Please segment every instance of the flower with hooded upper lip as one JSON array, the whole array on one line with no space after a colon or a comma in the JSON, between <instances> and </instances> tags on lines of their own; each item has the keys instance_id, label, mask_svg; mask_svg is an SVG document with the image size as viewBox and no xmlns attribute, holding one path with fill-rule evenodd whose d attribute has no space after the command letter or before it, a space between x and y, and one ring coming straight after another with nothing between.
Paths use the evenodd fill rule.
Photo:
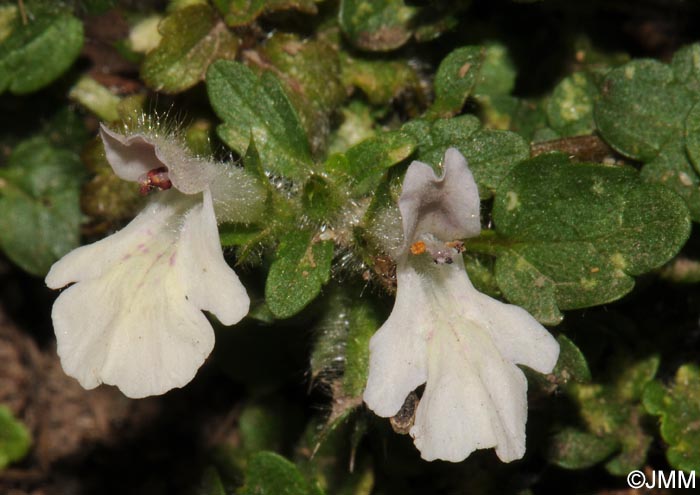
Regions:
<instances>
[{"instance_id":1,"label":"flower with hooded upper lip","mask_svg":"<svg viewBox=\"0 0 700 495\"><path fill-rule=\"evenodd\" d=\"M525 427L527 416L527 380L517 364L525 365L541 373L550 373L558 360L559 348L557 341L528 313L520 307L503 303L477 291L470 282L463 263L461 239L477 236L480 232L479 202L478 189L464 158L456 149L450 148L445 152L443 176L438 178L430 166L415 160L407 170L399 203L405 242L397 257L397 296L391 315L370 341L370 364L368 381L363 397L369 408L381 417L392 417L398 413L408 395L419 386L426 384L409 433L424 459L460 462L476 449L495 448L497 456L505 463L521 458L525 451Z\"/></svg>"},{"instance_id":2,"label":"flower with hooded upper lip","mask_svg":"<svg viewBox=\"0 0 700 495\"><path fill-rule=\"evenodd\" d=\"M235 324L248 313L249 299L235 272L225 262L219 240L215 207L219 205L223 215L248 222L261 211L258 185L240 169L230 168L193 156L176 140L155 134L120 135L102 126L101 133L108 161L119 178L139 183L142 191L158 190L143 210L125 228L102 240L76 249L55 263L46 277L46 284L54 290L73 283L54 302L52 318L57 339L57 348L64 371L90 390L102 383L115 385L127 396L137 398L164 393L189 382L214 347L214 332L202 310L212 313L225 325ZM241 206L232 212L228 199L234 196Z\"/></svg>"}]
</instances>

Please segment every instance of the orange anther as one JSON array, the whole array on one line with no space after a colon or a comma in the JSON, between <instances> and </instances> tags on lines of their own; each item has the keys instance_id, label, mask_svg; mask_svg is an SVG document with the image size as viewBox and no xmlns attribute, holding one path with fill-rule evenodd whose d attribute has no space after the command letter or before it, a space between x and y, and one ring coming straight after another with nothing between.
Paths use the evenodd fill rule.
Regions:
<instances>
[{"instance_id":1,"label":"orange anther","mask_svg":"<svg viewBox=\"0 0 700 495\"><path fill-rule=\"evenodd\" d=\"M417 241L411 245L410 250L413 255L417 255L422 254L426 251L426 244L422 241Z\"/></svg>"}]
</instances>

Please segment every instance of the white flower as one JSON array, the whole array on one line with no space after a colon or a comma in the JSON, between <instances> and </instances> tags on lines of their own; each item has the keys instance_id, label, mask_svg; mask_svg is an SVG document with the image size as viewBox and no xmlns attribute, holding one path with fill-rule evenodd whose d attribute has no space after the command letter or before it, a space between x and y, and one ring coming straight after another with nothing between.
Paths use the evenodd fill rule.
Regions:
<instances>
[{"instance_id":1,"label":"white flower","mask_svg":"<svg viewBox=\"0 0 700 495\"><path fill-rule=\"evenodd\" d=\"M476 449L495 448L497 456L505 463L521 458L525 451L525 427L527 416L527 380L516 364L522 364L542 373L550 373L558 360L559 346L555 339L525 309L500 302L475 290L468 277L461 257L462 243L457 240L475 236L480 232L478 190L464 157L453 147L445 153L443 176L439 179L428 165L413 161L407 172L399 202L404 234L404 245L397 259L397 297L391 316L370 340L370 369L364 400L375 413L383 417L396 416L408 394L425 383L425 389L417 409L410 434L424 459L460 462Z\"/></svg>"},{"instance_id":2,"label":"white flower","mask_svg":"<svg viewBox=\"0 0 700 495\"><path fill-rule=\"evenodd\" d=\"M221 179L221 165L196 158L184 151L179 143L162 138L137 134L126 138L103 127L101 133L108 161L117 175L124 179L141 183L141 190L159 189L147 206L131 223L118 232L93 244L75 249L53 265L46 279L47 286L55 289L74 284L62 292L54 304L52 315L61 363L66 373L78 379L83 387L90 389L104 383L118 386L126 396L135 398L164 393L189 382L212 350L214 343L213 329L201 310L211 311L224 325L233 325L248 313L249 299L237 276L224 260L219 239L212 192L216 179Z\"/></svg>"}]
</instances>

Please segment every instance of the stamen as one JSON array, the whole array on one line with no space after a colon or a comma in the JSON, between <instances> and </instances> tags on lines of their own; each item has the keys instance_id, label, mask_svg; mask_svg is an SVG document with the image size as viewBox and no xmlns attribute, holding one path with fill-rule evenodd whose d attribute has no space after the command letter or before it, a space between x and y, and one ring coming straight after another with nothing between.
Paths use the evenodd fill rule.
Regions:
<instances>
[{"instance_id":1,"label":"stamen","mask_svg":"<svg viewBox=\"0 0 700 495\"><path fill-rule=\"evenodd\" d=\"M413 255L419 255L425 253L427 248L425 242L421 241L417 241L410 246L410 250Z\"/></svg>"},{"instance_id":2,"label":"stamen","mask_svg":"<svg viewBox=\"0 0 700 495\"><path fill-rule=\"evenodd\" d=\"M168 171L167 167L160 167L151 170L139 177L138 182L140 185L139 191L141 195L146 195L155 189L164 190L170 189L172 187L172 183L168 175Z\"/></svg>"}]
</instances>

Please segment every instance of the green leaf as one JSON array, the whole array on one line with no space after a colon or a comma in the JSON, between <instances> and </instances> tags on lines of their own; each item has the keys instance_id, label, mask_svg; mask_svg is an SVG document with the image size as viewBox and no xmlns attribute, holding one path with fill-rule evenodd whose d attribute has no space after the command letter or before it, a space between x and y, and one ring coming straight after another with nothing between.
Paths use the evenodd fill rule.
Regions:
<instances>
[{"instance_id":1,"label":"green leaf","mask_svg":"<svg viewBox=\"0 0 700 495\"><path fill-rule=\"evenodd\" d=\"M616 446L615 453L605 466L609 473L620 476L625 475L635 469L639 469L644 463L653 438L646 432L643 410L638 395L624 393L626 391L641 390L652 380L658 366L658 356L653 356L639 360L633 360L626 355L614 363L615 377L611 384L572 384L566 389L579 406L579 413L589 433L609 443L614 441Z\"/></svg>"},{"instance_id":2,"label":"green leaf","mask_svg":"<svg viewBox=\"0 0 700 495\"><path fill-rule=\"evenodd\" d=\"M416 13L416 8L406 6L403 0L341 0L339 15L339 23L343 32L356 47L366 50L377 51L387 51L395 49L406 43L412 34L408 25Z\"/></svg>"},{"instance_id":3,"label":"green leaf","mask_svg":"<svg viewBox=\"0 0 700 495\"><path fill-rule=\"evenodd\" d=\"M0 170L0 245L10 259L23 269L35 275L45 275L53 262L80 244L79 228L81 219L79 200L80 187L83 171L80 160L74 153L55 148L42 138L36 138L23 142L14 149L7 167Z\"/></svg>"},{"instance_id":4,"label":"green leaf","mask_svg":"<svg viewBox=\"0 0 700 495\"><path fill-rule=\"evenodd\" d=\"M281 80L290 91L305 97L310 105L314 105L321 110L328 111L334 108L345 99L345 92L340 79L340 64L336 47L324 38L316 39L303 39L297 35L289 33L274 33L260 49L260 55L264 58L264 62L257 61L254 57L250 60L252 64L260 64L262 68L270 69L270 63L276 68Z\"/></svg>"},{"instance_id":5,"label":"green leaf","mask_svg":"<svg viewBox=\"0 0 700 495\"><path fill-rule=\"evenodd\" d=\"M643 390L653 379L658 369L659 363L659 357L654 355L641 359L634 360L625 355L613 363L613 368L622 371L617 373L611 385L606 387L605 393L600 396L602 403L597 404L591 403L585 409L591 409L587 414L594 415L592 409L596 407L613 420L611 433L619 440L621 447L621 452L606 463L606 470L615 475L622 476L640 467L644 464L649 447L653 439L645 427L643 408L640 403Z\"/></svg>"},{"instance_id":6,"label":"green leaf","mask_svg":"<svg viewBox=\"0 0 700 495\"><path fill-rule=\"evenodd\" d=\"M339 22L342 31L355 47L371 51L389 51L403 46L413 36L417 42L428 42L459 26L460 13L469 8L470 0L439 0L414 6L416 2L401 0L341 0Z\"/></svg>"},{"instance_id":7,"label":"green leaf","mask_svg":"<svg viewBox=\"0 0 700 495\"><path fill-rule=\"evenodd\" d=\"M471 0L436 0L426 4L414 18L414 36L417 42L422 42L431 41L448 32L453 30L459 25L460 19L460 14L469 8L471 4Z\"/></svg>"},{"instance_id":8,"label":"green leaf","mask_svg":"<svg viewBox=\"0 0 700 495\"><path fill-rule=\"evenodd\" d=\"M666 145L683 138L685 118L694 101L689 91L675 75L671 67L652 60L637 60L614 69L609 72L601 87L601 97L595 106L594 115L598 129L602 136L610 145L621 153L631 158L647 161L654 159Z\"/></svg>"},{"instance_id":9,"label":"green leaf","mask_svg":"<svg viewBox=\"0 0 700 495\"><path fill-rule=\"evenodd\" d=\"M700 93L700 43L694 43L680 49L675 53L671 63L671 66L677 80L682 83L692 92L696 95Z\"/></svg>"},{"instance_id":10,"label":"green leaf","mask_svg":"<svg viewBox=\"0 0 700 495\"><path fill-rule=\"evenodd\" d=\"M254 138L262 162L267 170L294 179L301 179L308 175L312 165L309 144L297 114L282 89L278 80L271 74L266 72L259 79L246 67L240 63L220 60L210 65L206 80L209 97L214 110L224 123L218 126L217 131L222 140L235 151L244 156L250 140Z\"/></svg>"},{"instance_id":11,"label":"green leaf","mask_svg":"<svg viewBox=\"0 0 700 495\"><path fill-rule=\"evenodd\" d=\"M259 181L267 190L268 194L272 193L274 187L270 182L263 167L255 140L253 136L252 136L247 148L246 153L243 158L243 163L245 170L249 172L251 176L256 177Z\"/></svg>"},{"instance_id":12,"label":"green leaf","mask_svg":"<svg viewBox=\"0 0 700 495\"><path fill-rule=\"evenodd\" d=\"M418 91L420 86L420 81L414 68L410 66L407 60L399 60L365 59L351 56L343 52L340 57L342 81L350 89L355 87L361 90L371 104L376 105L387 105L401 94Z\"/></svg>"},{"instance_id":13,"label":"green leaf","mask_svg":"<svg viewBox=\"0 0 700 495\"><path fill-rule=\"evenodd\" d=\"M584 383L591 380L591 372L585 357L579 348L568 338L562 334L557 337L560 347L560 354L556 365L552 373L560 384L565 384L571 381L579 383Z\"/></svg>"},{"instance_id":14,"label":"green leaf","mask_svg":"<svg viewBox=\"0 0 700 495\"><path fill-rule=\"evenodd\" d=\"M478 119L470 114L454 118L432 121L416 119L404 125L402 130L412 135L418 142L418 151L416 159L434 166L440 163L447 148L454 146L464 155L479 187L481 199L488 199L514 165L529 157L529 147L526 141L516 134L508 131L482 129Z\"/></svg>"},{"instance_id":15,"label":"green leaf","mask_svg":"<svg viewBox=\"0 0 700 495\"><path fill-rule=\"evenodd\" d=\"M685 123L685 143L688 156L696 171L700 170L700 102L694 105L688 114Z\"/></svg>"},{"instance_id":16,"label":"green leaf","mask_svg":"<svg viewBox=\"0 0 700 495\"><path fill-rule=\"evenodd\" d=\"M619 449L619 443L612 437L600 437L590 433L581 431L571 428L567 428L556 434L549 446L547 456L549 461L561 467L568 469L586 469L606 459Z\"/></svg>"},{"instance_id":17,"label":"green leaf","mask_svg":"<svg viewBox=\"0 0 700 495\"><path fill-rule=\"evenodd\" d=\"M477 99L481 99L488 96L492 96L509 95L514 88L517 74L516 69L510 57L506 46L497 42L489 42L482 47L483 55L474 88L474 94Z\"/></svg>"},{"instance_id":18,"label":"green leaf","mask_svg":"<svg viewBox=\"0 0 700 495\"><path fill-rule=\"evenodd\" d=\"M510 250L498 257L495 271L497 283L505 297L512 303L523 307L539 321L548 325L556 325L560 323L563 317L559 307L559 297L557 291L558 282L556 276L564 276L556 267L551 270L556 274L548 277L542 270L541 265L545 264L540 252L522 254L518 251ZM630 286L626 291L632 290Z\"/></svg>"},{"instance_id":19,"label":"green leaf","mask_svg":"<svg viewBox=\"0 0 700 495\"><path fill-rule=\"evenodd\" d=\"M334 248L333 242L319 240L313 232L300 230L289 233L281 240L275 259L271 266L265 288L265 293L267 304L274 315L279 318L288 318L299 312L318 295L322 287L330 279L330 271Z\"/></svg>"},{"instance_id":20,"label":"green leaf","mask_svg":"<svg viewBox=\"0 0 700 495\"><path fill-rule=\"evenodd\" d=\"M693 364L686 364L679 368L673 382L667 387L657 381L650 383L644 391L643 402L645 409L651 414L661 417L661 435L668 446L666 453L669 464L675 468L690 471L700 471L700 424L698 420L700 416L700 368Z\"/></svg>"},{"instance_id":21,"label":"green leaf","mask_svg":"<svg viewBox=\"0 0 700 495\"><path fill-rule=\"evenodd\" d=\"M525 138L529 142L538 142L544 139L543 134L557 134L548 127L548 122L544 102L540 100L522 99L507 97L501 97L495 102L498 106L495 112L505 112L508 117L500 116L508 120L509 129L516 132ZM555 139L560 136L556 135L554 136L547 136L547 138Z\"/></svg>"},{"instance_id":22,"label":"green leaf","mask_svg":"<svg viewBox=\"0 0 700 495\"><path fill-rule=\"evenodd\" d=\"M380 133L363 141L348 149L343 156L331 156L325 167L332 173L342 177L352 185L354 194L363 195L375 190L388 169L409 157L416 148L416 141L411 134L401 131L393 131Z\"/></svg>"},{"instance_id":23,"label":"green leaf","mask_svg":"<svg viewBox=\"0 0 700 495\"><path fill-rule=\"evenodd\" d=\"M595 100L598 94L598 89L591 76L583 72L576 72L562 80L556 87L547 101L545 108L550 125L560 136L564 137L591 134L595 128L593 117L593 111Z\"/></svg>"},{"instance_id":24,"label":"green leaf","mask_svg":"<svg viewBox=\"0 0 700 495\"><path fill-rule=\"evenodd\" d=\"M375 134L374 121L369 105L359 100L352 100L348 105L341 108L340 111L342 115L342 124L334 131L331 134L328 152L329 154L340 153L344 153L352 146L359 143Z\"/></svg>"},{"instance_id":25,"label":"green leaf","mask_svg":"<svg viewBox=\"0 0 700 495\"><path fill-rule=\"evenodd\" d=\"M495 298L501 298L502 296L495 279L494 268L494 258L490 256L481 255L474 253L465 252L463 256L466 270L470 280L476 289Z\"/></svg>"},{"instance_id":26,"label":"green leaf","mask_svg":"<svg viewBox=\"0 0 700 495\"><path fill-rule=\"evenodd\" d=\"M698 67L700 63L700 45L691 45L678 51L670 66L647 60L633 61L610 72L601 86L601 98L595 108L595 119L602 137L617 150L629 157L646 161L642 174L647 181L663 183L671 188L685 199L694 220L700 220L700 196L697 186L700 181L697 170L699 157L697 133L700 128L700 112L695 105L699 98Z\"/></svg>"},{"instance_id":27,"label":"green leaf","mask_svg":"<svg viewBox=\"0 0 700 495\"><path fill-rule=\"evenodd\" d=\"M5 3L6 4L0 5L0 43L1 43L10 36L20 15L19 10L17 5Z\"/></svg>"},{"instance_id":28,"label":"green leaf","mask_svg":"<svg viewBox=\"0 0 700 495\"><path fill-rule=\"evenodd\" d=\"M141 74L144 81L155 90L170 93L179 93L193 86L202 80L210 64L217 59L233 59L237 52L238 40L219 19L214 10L207 5L195 4L176 11L161 21L159 28L162 38L157 48L148 53L141 68Z\"/></svg>"},{"instance_id":29,"label":"green leaf","mask_svg":"<svg viewBox=\"0 0 700 495\"><path fill-rule=\"evenodd\" d=\"M331 113L346 99L346 92L341 79L341 70L337 50L331 43L323 39L302 40L299 36L287 33L276 33L269 38L261 48L259 54L247 56L250 65L254 70L258 65L262 70L271 71L278 76L288 95L295 107L312 145L312 151L317 154L325 150L327 138L331 128Z\"/></svg>"},{"instance_id":30,"label":"green leaf","mask_svg":"<svg viewBox=\"0 0 700 495\"><path fill-rule=\"evenodd\" d=\"M31 445L31 437L30 433L24 425L14 417L9 409L5 406L0 405L0 472L11 463L21 460L27 453Z\"/></svg>"},{"instance_id":31,"label":"green leaf","mask_svg":"<svg viewBox=\"0 0 700 495\"><path fill-rule=\"evenodd\" d=\"M683 245L689 234L690 222L688 211L679 197L666 188L642 182L634 168L581 163L570 163L564 155L548 154L518 164L500 185L494 202L493 217L498 234L504 238L496 266L496 279L505 296L512 302L526 308L542 322L556 324L562 319L558 309L576 309L602 304L618 299L629 292L634 286L633 276L642 274L660 266L674 256Z\"/></svg>"},{"instance_id":32,"label":"green leaf","mask_svg":"<svg viewBox=\"0 0 700 495\"><path fill-rule=\"evenodd\" d=\"M7 89L14 94L22 94L34 92L48 85L64 73L73 63L78 56L83 45L83 27L81 22L70 14L39 11L33 13L31 20L25 26L17 16L14 21L14 27L10 35L0 43L0 94Z\"/></svg>"},{"instance_id":33,"label":"green leaf","mask_svg":"<svg viewBox=\"0 0 700 495\"><path fill-rule=\"evenodd\" d=\"M645 388L655 377L659 367L660 359L656 354L642 359L633 361L626 357L618 360L614 363L614 369L623 370L615 375L615 379L612 384L616 394L622 401L635 402L641 399Z\"/></svg>"},{"instance_id":34,"label":"green leaf","mask_svg":"<svg viewBox=\"0 0 700 495\"><path fill-rule=\"evenodd\" d=\"M436 74L434 83L435 101L427 113L428 118L448 117L458 114L461 110L466 100L472 93L479 80L479 73L487 51L482 46L466 46L453 51L441 62Z\"/></svg>"},{"instance_id":35,"label":"green leaf","mask_svg":"<svg viewBox=\"0 0 700 495\"><path fill-rule=\"evenodd\" d=\"M283 457L271 452L260 452L251 457L245 473L245 485L239 490L240 495L322 495L321 490L307 481L295 465Z\"/></svg>"},{"instance_id":36,"label":"green leaf","mask_svg":"<svg viewBox=\"0 0 700 495\"><path fill-rule=\"evenodd\" d=\"M700 221L700 177L688 158L686 150L682 149L682 142L669 144L656 158L649 162L642 168L641 177L648 182L662 184L671 189L684 199L691 213L691 218L695 221Z\"/></svg>"},{"instance_id":37,"label":"green leaf","mask_svg":"<svg viewBox=\"0 0 700 495\"><path fill-rule=\"evenodd\" d=\"M618 436L620 440L621 448L620 453L615 456L606 463L605 467L608 472L616 476L625 476L631 471L642 467L646 461L649 448L653 440L652 436L648 434L644 427L642 419L644 417L642 407L638 406L630 409L626 416L625 421L618 426ZM628 408L622 408L624 412Z\"/></svg>"},{"instance_id":38,"label":"green leaf","mask_svg":"<svg viewBox=\"0 0 700 495\"><path fill-rule=\"evenodd\" d=\"M312 175L304 185L301 197L303 210L308 219L318 224L326 223L332 221L345 204L344 198L342 192L329 180L325 177L320 175Z\"/></svg>"},{"instance_id":39,"label":"green leaf","mask_svg":"<svg viewBox=\"0 0 700 495\"><path fill-rule=\"evenodd\" d=\"M316 4L319 0L213 0L214 5L218 8L228 25L234 27L242 26L250 23L263 14L287 10L295 10L309 14L316 14L318 10Z\"/></svg>"},{"instance_id":40,"label":"green leaf","mask_svg":"<svg viewBox=\"0 0 700 495\"><path fill-rule=\"evenodd\" d=\"M259 241L263 232L263 227L256 224L226 223L219 226L219 234L222 247L241 246L247 246Z\"/></svg>"},{"instance_id":41,"label":"green leaf","mask_svg":"<svg viewBox=\"0 0 700 495\"><path fill-rule=\"evenodd\" d=\"M0 45L0 94L7 89L14 94L32 93L51 83L68 69L78 56L83 45L83 24L70 14L53 12L47 9L33 12L32 17L26 25L22 23L18 15L14 20L14 25L11 33Z\"/></svg>"},{"instance_id":42,"label":"green leaf","mask_svg":"<svg viewBox=\"0 0 700 495\"><path fill-rule=\"evenodd\" d=\"M120 116L118 110L118 106L120 102L120 98L112 93L108 88L100 84L92 77L85 75L79 79L77 83L70 90L69 97L73 100L79 103L92 112L101 120L108 122L112 122L118 120Z\"/></svg>"}]
</instances>

